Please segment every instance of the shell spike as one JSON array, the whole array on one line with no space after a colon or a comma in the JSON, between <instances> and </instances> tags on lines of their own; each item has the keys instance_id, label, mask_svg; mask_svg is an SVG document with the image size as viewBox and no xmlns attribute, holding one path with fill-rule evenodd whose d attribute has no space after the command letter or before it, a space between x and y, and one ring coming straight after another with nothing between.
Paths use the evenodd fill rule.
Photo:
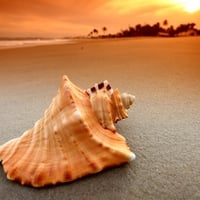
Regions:
<instances>
[{"instance_id":1,"label":"shell spike","mask_svg":"<svg viewBox=\"0 0 200 200\"><path fill-rule=\"evenodd\" d=\"M129 162L130 162L136 159L136 157L135 153L131 152L130 159L129 157Z\"/></svg>"}]
</instances>

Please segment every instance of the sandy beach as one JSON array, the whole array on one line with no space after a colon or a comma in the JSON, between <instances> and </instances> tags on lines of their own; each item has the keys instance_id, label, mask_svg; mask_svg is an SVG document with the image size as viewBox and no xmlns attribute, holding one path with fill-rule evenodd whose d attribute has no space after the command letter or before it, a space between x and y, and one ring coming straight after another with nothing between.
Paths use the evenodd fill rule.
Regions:
<instances>
[{"instance_id":1,"label":"sandy beach","mask_svg":"<svg viewBox=\"0 0 200 200\"><path fill-rule=\"evenodd\" d=\"M24 187L7 179L0 164L0 199L8 200L13 199L28 200L42 199L95 200L167 200L171 199L182 200L195 200L200 199L200 91L200 37L184 37L182 38L150 38L78 40L74 43L7 49L0 49L0 145L13 138L20 136L24 131L33 126L34 122L40 118L57 92L62 75L66 74L72 81L80 87L86 89L103 80L108 80L114 88L118 87L120 91L130 93L136 96L136 101L129 113L129 118L117 124L118 132L125 137L131 149L137 156L136 160L126 165L108 170L73 182L40 189Z\"/></svg>"}]
</instances>

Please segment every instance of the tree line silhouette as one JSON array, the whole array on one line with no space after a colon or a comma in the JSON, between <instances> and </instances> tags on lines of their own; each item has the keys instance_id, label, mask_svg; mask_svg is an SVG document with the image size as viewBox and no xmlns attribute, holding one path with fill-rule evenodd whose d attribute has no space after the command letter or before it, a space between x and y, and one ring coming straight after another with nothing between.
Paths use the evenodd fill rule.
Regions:
<instances>
[{"instance_id":1,"label":"tree line silhouette","mask_svg":"<svg viewBox=\"0 0 200 200\"><path fill-rule=\"evenodd\" d=\"M94 38L98 37L102 38L119 37L125 37L144 36L159 36L166 37L185 36L189 36L200 35L200 30L196 29L195 26L197 24L193 23L182 24L178 25L175 29L173 25L168 25L168 21L164 19L163 24L163 28L158 21L157 23L156 23L152 25L146 24L145 25L137 24L135 27L129 26L128 29L121 30L121 31L115 34L106 34L107 30L108 30L106 26L102 27L102 33L104 34L99 34L100 32L96 28L91 31L88 35L88 37Z\"/></svg>"}]
</instances>

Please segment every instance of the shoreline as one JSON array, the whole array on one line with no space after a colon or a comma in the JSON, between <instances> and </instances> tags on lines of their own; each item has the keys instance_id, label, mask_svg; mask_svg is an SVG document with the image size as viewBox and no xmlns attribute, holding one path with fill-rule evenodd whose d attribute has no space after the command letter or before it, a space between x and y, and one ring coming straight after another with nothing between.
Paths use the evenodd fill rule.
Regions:
<instances>
[{"instance_id":1,"label":"shoreline","mask_svg":"<svg viewBox=\"0 0 200 200\"><path fill-rule=\"evenodd\" d=\"M0 49L7 49L18 48L31 47L40 46L53 45L66 44L70 44L76 42L72 39L20 39L13 39L15 40L9 39L11 40L0 40Z\"/></svg>"},{"instance_id":2,"label":"shoreline","mask_svg":"<svg viewBox=\"0 0 200 200\"><path fill-rule=\"evenodd\" d=\"M126 37L106 38L82 38L76 39L78 38L62 39L43 39L29 40L24 39L20 40L0 40L0 50L9 49L14 49L31 47L50 46L59 45L74 44L78 43L99 42L117 41L138 40L146 40L153 39L151 40L161 39L168 40L172 39L177 40L185 39L186 40L192 38L200 38L200 37L196 36L190 36L170 37L164 37L156 36L158 37L150 36L147 37L143 36L137 36L133 37Z\"/></svg>"}]
</instances>

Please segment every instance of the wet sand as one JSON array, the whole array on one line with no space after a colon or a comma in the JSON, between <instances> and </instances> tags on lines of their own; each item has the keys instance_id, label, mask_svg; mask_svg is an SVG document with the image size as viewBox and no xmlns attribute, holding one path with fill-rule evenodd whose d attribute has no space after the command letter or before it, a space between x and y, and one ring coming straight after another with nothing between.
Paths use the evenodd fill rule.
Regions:
<instances>
[{"instance_id":1,"label":"wet sand","mask_svg":"<svg viewBox=\"0 0 200 200\"><path fill-rule=\"evenodd\" d=\"M24 187L14 182L7 180L0 165L0 199L8 200L13 199L34 199L62 199L75 200L82 199L129 200L184 199L200 200L200 97L200 37L191 37L189 38L144 38L101 40L87 40L72 44L42 46L0 50L0 144L20 135L27 129L33 126L34 122L41 117L57 91L62 75L66 73L72 81L82 88L87 88L100 81L107 79L113 87L117 87L122 90L136 95L136 103L129 112L129 118L117 124L118 132L126 137L131 150L136 153L137 159L131 163L123 166L107 170L92 176L86 177L77 181L56 186L39 189Z\"/></svg>"}]
</instances>

